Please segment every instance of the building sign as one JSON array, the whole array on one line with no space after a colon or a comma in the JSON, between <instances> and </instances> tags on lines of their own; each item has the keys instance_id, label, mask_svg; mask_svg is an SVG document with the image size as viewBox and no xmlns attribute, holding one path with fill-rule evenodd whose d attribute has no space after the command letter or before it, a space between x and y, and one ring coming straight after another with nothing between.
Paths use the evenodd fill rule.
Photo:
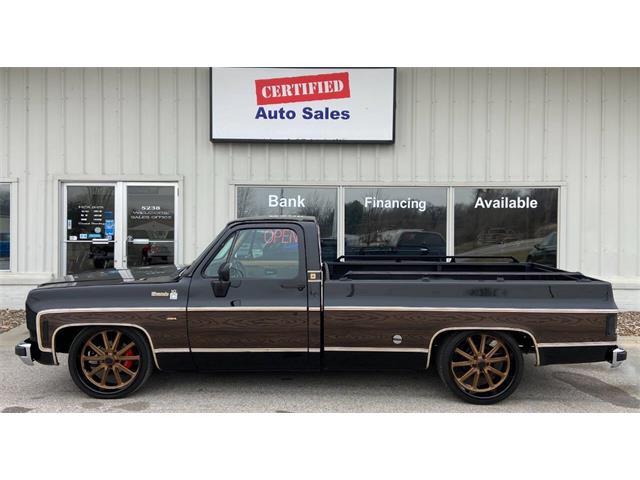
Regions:
<instances>
[{"instance_id":1,"label":"building sign","mask_svg":"<svg viewBox=\"0 0 640 480\"><path fill-rule=\"evenodd\" d=\"M369 142L378 143L392 143L394 139L395 70L391 68L333 69L235 68L212 68L211 73L211 141Z\"/></svg>"}]
</instances>

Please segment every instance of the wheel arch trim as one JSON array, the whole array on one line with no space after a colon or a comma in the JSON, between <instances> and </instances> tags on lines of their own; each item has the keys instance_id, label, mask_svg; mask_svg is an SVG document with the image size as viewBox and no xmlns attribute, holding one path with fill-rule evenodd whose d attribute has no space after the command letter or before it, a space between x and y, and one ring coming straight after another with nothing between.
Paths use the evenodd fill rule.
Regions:
<instances>
[{"instance_id":1,"label":"wheel arch trim","mask_svg":"<svg viewBox=\"0 0 640 480\"><path fill-rule=\"evenodd\" d=\"M536 356L536 366L540 366L540 357L538 343L534 335L528 330L520 328L504 327L474 327L466 326L464 327L450 327L441 329L434 333L431 338L429 343L426 368L429 369L433 347L434 340L441 334L448 331L469 331L480 330L495 331L499 332L504 331L512 331L527 334L533 342Z\"/></svg>"},{"instance_id":2,"label":"wheel arch trim","mask_svg":"<svg viewBox=\"0 0 640 480\"><path fill-rule=\"evenodd\" d=\"M85 327L98 326L96 327L114 326L129 327L142 332L147 338L152 353L155 366L161 371L157 358L152 339L147 330L140 326L128 323L108 323L83 322L81 323L72 323L60 326L61 327L56 328L52 335L50 352L52 353L55 365L59 364L55 347L55 342L56 334L61 330L71 327Z\"/></svg>"}]
</instances>

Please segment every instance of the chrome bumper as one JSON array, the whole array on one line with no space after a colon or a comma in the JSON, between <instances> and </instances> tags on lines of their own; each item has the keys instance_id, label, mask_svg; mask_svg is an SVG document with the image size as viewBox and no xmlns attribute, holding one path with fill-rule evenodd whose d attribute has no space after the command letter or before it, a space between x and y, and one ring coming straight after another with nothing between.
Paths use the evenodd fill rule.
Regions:
<instances>
[{"instance_id":1,"label":"chrome bumper","mask_svg":"<svg viewBox=\"0 0 640 480\"><path fill-rule=\"evenodd\" d=\"M617 367L624 361L627 359L627 352L623 349L619 347L617 347L611 351L611 359L608 361L612 364L611 365L612 368Z\"/></svg>"},{"instance_id":2,"label":"chrome bumper","mask_svg":"<svg viewBox=\"0 0 640 480\"><path fill-rule=\"evenodd\" d=\"M31 353L31 343L27 342L23 342L15 346L15 353L26 365L33 366L33 361Z\"/></svg>"}]
</instances>

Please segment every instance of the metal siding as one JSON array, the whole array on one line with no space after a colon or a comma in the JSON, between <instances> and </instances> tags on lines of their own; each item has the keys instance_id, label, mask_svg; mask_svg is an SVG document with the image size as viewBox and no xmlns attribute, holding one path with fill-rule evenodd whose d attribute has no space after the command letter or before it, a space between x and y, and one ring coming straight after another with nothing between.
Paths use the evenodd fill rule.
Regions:
<instances>
[{"instance_id":1,"label":"metal siding","mask_svg":"<svg viewBox=\"0 0 640 480\"><path fill-rule=\"evenodd\" d=\"M96 180L130 178L137 181L181 178L182 259L189 262L233 216L233 183L412 184L563 184L562 267L638 286L640 273L640 69L448 69L397 69L396 145L346 145L212 144L209 140L209 69L164 68L82 69L0 69L0 178L18 178L17 272L53 272L57 246L56 179Z\"/></svg>"}]
</instances>

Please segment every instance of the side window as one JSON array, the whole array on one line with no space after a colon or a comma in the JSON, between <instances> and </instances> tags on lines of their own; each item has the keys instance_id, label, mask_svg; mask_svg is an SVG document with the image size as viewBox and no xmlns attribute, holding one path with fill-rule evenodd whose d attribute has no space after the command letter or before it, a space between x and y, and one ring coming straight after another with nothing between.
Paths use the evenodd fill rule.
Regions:
<instances>
[{"instance_id":1,"label":"side window","mask_svg":"<svg viewBox=\"0 0 640 480\"><path fill-rule=\"evenodd\" d=\"M227 240L222 247L217 253L213 259L206 268L204 273L206 277L217 277L220 266L226 261L234 239L236 234L232 234Z\"/></svg>"},{"instance_id":2,"label":"side window","mask_svg":"<svg viewBox=\"0 0 640 480\"><path fill-rule=\"evenodd\" d=\"M290 229L247 229L239 232L229 259L231 263L231 278L264 279L293 279L299 275L300 267L300 247L296 233Z\"/></svg>"}]
</instances>

